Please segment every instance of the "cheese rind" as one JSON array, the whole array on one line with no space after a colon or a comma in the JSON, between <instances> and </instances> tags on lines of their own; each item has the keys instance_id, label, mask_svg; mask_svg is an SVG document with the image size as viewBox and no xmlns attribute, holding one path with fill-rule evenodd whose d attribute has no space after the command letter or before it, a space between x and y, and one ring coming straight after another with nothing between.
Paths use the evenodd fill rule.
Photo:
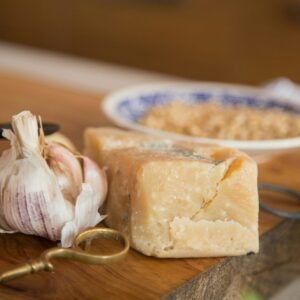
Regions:
<instances>
[{"instance_id":1,"label":"cheese rind","mask_svg":"<svg viewBox=\"0 0 300 300\"><path fill-rule=\"evenodd\" d=\"M106 224L123 232L130 237L131 246L142 253L159 257L201 257L235 255L239 255L258 251L258 213L257 168L256 163L245 154L238 151L217 146L208 146L163 140L157 138L110 128L88 128L85 133L86 153L98 161L102 167L107 167L109 186L108 197L105 212L108 216L106 220Z\"/></svg>"}]
</instances>

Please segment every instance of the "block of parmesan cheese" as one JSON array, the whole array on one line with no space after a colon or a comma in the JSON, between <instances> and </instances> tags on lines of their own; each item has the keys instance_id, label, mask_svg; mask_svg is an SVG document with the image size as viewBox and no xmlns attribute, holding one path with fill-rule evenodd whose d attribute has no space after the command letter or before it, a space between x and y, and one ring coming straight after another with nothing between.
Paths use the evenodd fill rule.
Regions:
<instances>
[{"instance_id":1,"label":"block of parmesan cheese","mask_svg":"<svg viewBox=\"0 0 300 300\"><path fill-rule=\"evenodd\" d=\"M245 154L236 150L215 146L207 146L182 142L176 142L111 128L88 128L85 132L85 141L86 153L97 161L103 167L107 167L109 189L105 212L108 216L105 222L108 226L124 232L130 239L132 247L146 255L161 257L204 257L240 255L250 252L258 252L258 210L257 167L255 162Z\"/></svg>"}]
</instances>

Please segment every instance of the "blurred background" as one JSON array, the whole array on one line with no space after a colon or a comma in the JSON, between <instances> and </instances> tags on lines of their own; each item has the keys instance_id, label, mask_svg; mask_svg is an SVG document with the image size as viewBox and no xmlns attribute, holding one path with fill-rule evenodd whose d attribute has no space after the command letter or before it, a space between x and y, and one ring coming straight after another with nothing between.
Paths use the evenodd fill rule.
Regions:
<instances>
[{"instance_id":1,"label":"blurred background","mask_svg":"<svg viewBox=\"0 0 300 300\"><path fill-rule=\"evenodd\" d=\"M226 1L208 0L53 0L12 0L8 1L0 0L0 40L36 47L117 64L200 80L234 82L250 84L257 84L279 76L285 76L300 83L300 0L230 0Z\"/></svg>"},{"instance_id":2,"label":"blurred background","mask_svg":"<svg viewBox=\"0 0 300 300\"><path fill-rule=\"evenodd\" d=\"M216 81L258 85L278 77L286 77L300 84L300 0L89 0L0 0L0 100L1 106L0 121L5 122L9 120L10 116L24 109L29 109L43 116L47 119L63 125L63 132L72 138L76 145L82 147L82 131L88 126L100 126L107 125L107 121L99 109L99 102L104 93L116 88L143 81L157 81L177 77L205 81ZM284 280L279 278L274 284L280 286L291 277L299 277L286 291L273 297L272 300L292 299L300 299L299 263L292 262L292 271L284 273ZM272 165L273 173L281 179L284 174L286 182L290 183L288 171ZM74 87L82 87L84 91L52 85L52 80ZM47 79L46 83L30 80L30 76ZM268 276L275 271L271 269L265 271Z\"/></svg>"}]
</instances>

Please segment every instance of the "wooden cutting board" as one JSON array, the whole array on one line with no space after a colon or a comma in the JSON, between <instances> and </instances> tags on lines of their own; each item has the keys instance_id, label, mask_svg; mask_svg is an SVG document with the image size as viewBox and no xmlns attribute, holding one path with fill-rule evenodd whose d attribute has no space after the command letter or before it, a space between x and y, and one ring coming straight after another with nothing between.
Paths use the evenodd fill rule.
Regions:
<instances>
[{"instance_id":1,"label":"wooden cutting board","mask_svg":"<svg viewBox=\"0 0 300 300\"><path fill-rule=\"evenodd\" d=\"M111 265L97 266L59 260L54 261L55 272L35 274L0 286L0 299L156 299L165 297L167 299L236 299L243 288L253 288L262 295L269 296L284 284L300 273L300 265L299 222L283 220L261 211L260 216L261 250L258 255L228 258L172 259L158 259L144 256L133 249L123 261ZM62 132L71 138L78 147L82 148L82 130L89 126L98 126L111 125L100 110L98 106L103 95L94 94L22 77L15 74L0 73L0 122L9 121L11 116L25 109L41 115L44 121L61 123ZM10 268L29 259L36 258L44 250L57 244L41 238L19 234L2 234L0 238L0 272ZM272 159L267 163L260 165L259 172L260 181L277 183L300 190L300 149ZM269 201L283 201L282 197L275 195L269 195ZM280 204L291 209L300 209L296 204ZM0 141L0 151L8 147L7 141ZM100 249L102 245L98 243L95 247Z\"/></svg>"}]
</instances>

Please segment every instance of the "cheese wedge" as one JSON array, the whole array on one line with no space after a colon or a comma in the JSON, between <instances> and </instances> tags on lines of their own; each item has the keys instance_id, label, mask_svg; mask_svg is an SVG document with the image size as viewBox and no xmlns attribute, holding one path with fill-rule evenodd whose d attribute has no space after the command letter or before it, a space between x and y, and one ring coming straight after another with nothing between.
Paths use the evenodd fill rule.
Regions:
<instances>
[{"instance_id":1,"label":"cheese wedge","mask_svg":"<svg viewBox=\"0 0 300 300\"><path fill-rule=\"evenodd\" d=\"M105 212L108 216L106 220L107 225L123 232L130 238L131 246L146 255L161 257L205 257L235 255L241 255L250 252L258 252L259 245L258 238L258 210L257 167L255 162L245 154L236 150L215 146L208 146L182 142L174 142L140 134L111 128L90 128L85 131L86 154L93 158L103 167L107 167L109 189Z\"/></svg>"}]
</instances>

